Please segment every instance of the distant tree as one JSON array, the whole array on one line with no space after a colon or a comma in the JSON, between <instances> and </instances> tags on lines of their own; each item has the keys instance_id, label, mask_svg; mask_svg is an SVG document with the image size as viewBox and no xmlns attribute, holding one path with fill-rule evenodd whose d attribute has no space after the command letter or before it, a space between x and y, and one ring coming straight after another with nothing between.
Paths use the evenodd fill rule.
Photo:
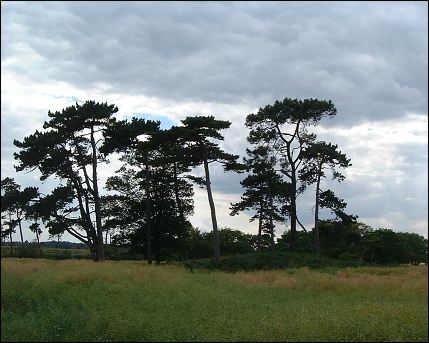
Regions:
<instances>
[{"instance_id":1,"label":"distant tree","mask_svg":"<svg viewBox=\"0 0 429 343\"><path fill-rule=\"evenodd\" d=\"M255 251L257 247L257 237L253 235L244 233L238 230L234 230L229 228L221 228L219 231L222 254L226 256L230 255L251 253ZM193 259L202 258L210 258L213 254L213 232L202 232L197 228L192 228L187 235L186 240L189 252L189 258Z\"/></svg>"},{"instance_id":2,"label":"distant tree","mask_svg":"<svg viewBox=\"0 0 429 343\"><path fill-rule=\"evenodd\" d=\"M104 260L104 251L99 189L98 182L98 166L100 162L106 162L106 155L99 152L99 143L103 141L101 133L117 121L113 116L118 110L116 106L105 103L97 103L93 101L88 101L81 105L71 106L64 109L60 112L48 112L50 120L44 123L45 132L38 131L24 138L22 142L15 140L14 144L21 150L13 155L21 163L16 167L16 171L39 169L42 175L40 180L45 180L50 176L54 176L67 183L68 190L78 202L77 208L80 218L75 227L84 231L84 234L76 234L76 230L72 230L70 226L59 227L57 224L55 234L66 231L79 240L89 245L90 250L94 252L93 257L95 261Z\"/></svg>"},{"instance_id":3,"label":"distant tree","mask_svg":"<svg viewBox=\"0 0 429 343\"><path fill-rule=\"evenodd\" d=\"M302 152L303 167L299 172L299 177L301 181L301 192L308 185L316 183L314 232L315 244L315 252L318 256L320 253L319 221L319 207L323 207L330 208L337 216L345 220L347 218L351 220L356 219L352 216L348 216L342 211L346 206L344 200L337 198L333 192L329 190L323 192L320 187L320 180L327 177L325 170L330 168L332 175L332 179L340 182L344 180L345 176L338 171L338 168L346 168L351 166L350 161L341 151L337 150L338 146L323 142L311 142Z\"/></svg>"},{"instance_id":4,"label":"distant tree","mask_svg":"<svg viewBox=\"0 0 429 343\"><path fill-rule=\"evenodd\" d=\"M258 219L259 223L258 228L258 251L263 250L263 233L267 234L270 239L270 246L274 250L274 221L283 222L287 213L287 207L288 201L286 197L289 193L288 187L291 186L283 181L275 170L276 159L270 152L269 147L263 146L258 146L254 150L246 149L248 157L243 159L244 163L249 175L244 179L240 183L245 189L240 202L231 205L231 215L236 215L238 212L250 209L256 210L256 213L248 220L251 221Z\"/></svg>"},{"instance_id":5,"label":"distant tree","mask_svg":"<svg viewBox=\"0 0 429 343\"><path fill-rule=\"evenodd\" d=\"M33 222L29 227L30 230L36 234L37 244L39 252L39 256L43 255L42 254L42 250L41 249L39 236L42 232L42 231L38 222Z\"/></svg>"},{"instance_id":6,"label":"distant tree","mask_svg":"<svg viewBox=\"0 0 429 343\"><path fill-rule=\"evenodd\" d=\"M290 201L289 212L291 220L291 234L290 247L293 251L296 240L297 222L299 223L297 216L297 207L296 200L299 193L299 180L298 173L302 160L302 153L305 147L315 139L315 135L307 133L307 127L317 125L323 117L331 117L336 115L336 110L331 101L327 101L315 99L306 99L302 100L286 98L282 101L277 101L272 105L268 105L261 109L255 114L251 113L246 118L246 126L251 129L249 136L249 141L253 144L268 143L281 155L281 171L290 183Z\"/></svg>"},{"instance_id":7,"label":"distant tree","mask_svg":"<svg viewBox=\"0 0 429 343\"><path fill-rule=\"evenodd\" d=\"M44 209L41 208L40 198L34 198L27 208L25 215L26 220L32 221L32 222L29 227L30 231L34 232L36 236L37 244L39 252L39 256L43 255L42 254L42 253L39 236L42 232L41 227L40 229L39 219L42 219Z\"/></svg>"},{"instance_id":8,"label":"distant tree","mask_svg":"<svg viewBox=\"0 0 429 343\"><path fill-rule=\"evenodd\" d=\"M399 249L400 259L399 257L401 263L409 263L414 265L418 265L420 263L428 263L428 240L419 234L407 232L398 232L396 234L400 242L400 251Z\"/></svg>"},{"instance_id":9,"label":"distant tree","mask_svg":"<svg viewBox=\"0 0 429 343\"><path fill-rule=\"evenodd\" d=\"M10 230L17 224L20 232L21 244L25 243L23 239L22 224L22 220L24 220L31 201L39 195L37 187L26 187L21 192L21 186L16 183L13 178L5 178L2 182L2 190L3 192L1 204L2 208L2 212L9 212L9 222ZM11 215L15 215L14 222L12 219Z\"/></svg>"},{"instance_id":10,"label":"distant tree","mask_svg":"<svg viewBox=\"0 0 429 343\"><path fill-rule=\"evenodd\" d=\"M13 217L15 212L13 207L9 202L4 200L4 194L18 191L18 186L12 178L7 177L1 181L1 209L2 229L1 233L2 237L9 237L10 245L10 249L11 255L13 252L13 240L12 235L16 232L15 228L17 227L17 221L11 218ZM9 227L6 229L3 227L5 226Z\"/></svg>"},{"instance_id":11,"label":"distant tree","mask_svg":"<svg viewBox=\"0 0 429 343\"><path fill-rule=\"evenodd\" d=\"M223 140L224 138L219 131L229 128L231 124L229 121L216 120L213 116L195 116L189 117L182 121L183 126L177 127L173 127L172 130L176 135L180 143L184 148L184 154L187 158L186 160L192 167L196 167L200 165L204 166L205 177L204 184L207 191L208 199L210 208L213 231L214 247L214 261L220 262L220 241L215 207L213 199L209 167L209 163L218 162L224 166L225 171L241 171L237 162L238 156L227 153L220 148L213 140Z\"/></svg>"}]
</instances>

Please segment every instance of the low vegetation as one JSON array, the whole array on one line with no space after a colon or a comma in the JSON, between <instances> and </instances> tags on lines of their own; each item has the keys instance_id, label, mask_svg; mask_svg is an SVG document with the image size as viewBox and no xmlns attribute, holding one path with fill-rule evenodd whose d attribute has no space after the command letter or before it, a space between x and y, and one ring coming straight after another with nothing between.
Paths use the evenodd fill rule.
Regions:
<instances>
[{"instance_id":1,"label":"low vegetation","mask_svg":"<svg viewBox=\"0 0 429 343\"><path fill-rule=\"evenodd\" d=\"M141 261L107 261L99 264L88 260L63 260L2 258L1 270L2 327L1 341L428 341L428 289L427 266L367 267L325 269L291 268L279 270L227 273L217 271L211 272L195 269L192 274L180 265L150 265Z\"/></svg>"}]
</instances>

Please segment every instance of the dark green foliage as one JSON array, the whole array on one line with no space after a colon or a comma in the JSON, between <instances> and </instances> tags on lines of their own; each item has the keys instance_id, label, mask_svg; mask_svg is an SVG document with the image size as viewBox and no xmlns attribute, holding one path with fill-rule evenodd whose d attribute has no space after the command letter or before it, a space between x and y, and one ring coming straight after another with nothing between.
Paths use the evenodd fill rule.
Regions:
<instances>
[{"instance_id":1,"label":"dark green foliage","mask_svg":"<svg viewBox=\"0 0 429 343\"><path fill-rule=\"evenodd\" d=\"M9 178L7 177L1 181L1 203L2 221L4 218L4 222L8 227L7 231L2 229L2 237L9 235L10 238L18 225L22 244L24 243L22 229L22 220L28 217L30 210L32 201L39 196L38 187L27 187L21 190L21 186L16 183L13 178Z\"/></svg>"},{"instance_id":2,"label":"dark green foliage","mask_svg":"<svg viewBox=\"0 0 429 343\"><path fill-rule=\"evenodd\" d=\"M47 112L50 120L44 123L45 132L36 132L24 138L22 142L14 139L14 144L21 150L13 155L20 163L15 167L17 171L40 169L42 181L53 175L67 184L57 189L57 193L67 193L72 194L72 199L78 203L74 211L62 210L61 218L57 218L57 212L44 213L45 218L50 217L48 226L51 234L58 234L66 231L82 242L88 245L95 260L104 260L102 223L99 192L97 167L100 162L107 162L106 155L100 152L98 144L104 139L98 139L98 133L108 129L115 124L116 120L113 116L118 110L117 106L91 101L87 101L82 105L77 104L55 112ZM59 208L60 204L53 199L50 209L54 210ZM67 198L69 194L60 194L61 198ZM80 219L74 219L77 213ZM52 194L54 198L59 194ZM83 229L83 233L78 231ZM69 218L73 215L73 219Z\"/></svg>"},{"instance_id":3,"label":"dark green foliage","mask_svg":"<svg viewBox=\"0 0 429 343\"><path fill-rule=\"evenodd\" d=\"M285 218L288 213L287 209L289 200L288 197L290 193L290 183L284 182L275 170L276 159L273 155L273 151L265 146L258 146L254 150L246 149L248 157L243 158L245 167L249 175L244 179L240 183L245 189L240 202L231 205L231 215L235 215L242 211L249 210L253 210L257 212L248 220L253 221L258 219L259 223L258 228L258 250L262 251L265 247L263 243L262 235L268 235L270 238L270 247L274 248L274 222L284 222Z\"/></svg>"},{"instance_id":4,"label":"dark green foliage","mask_svg":"<svg viewBox=\"0 0 429 343\"><path fill-rule=\"evenodd\" d=\"M308 267L310 268L345 267L358 266L363 264L358 261L348 260L339 260L323 256L319 256L309 253L286 252L282 251L270 252L266 252L238 255L233 255L221 258L220 264L215 264L211 259L193 260L185 262L185 267L190 270L197 269L220 270L230 272L246 271L265 270Z\"/></svg>"},{"instance_id":5,"label":"dark green foliage","mask_svg":"<svg viewBox=\"0 0 429 343\"><path fill-rule=\"evenodd\" d=\"M303 190L299 183L299 178L298 174L301 166L304 149L315 140L315 135L307 132L307 127L317 125L322 118L336 116L336 110L331 101L327 101L315 99L306 99L302 100L285 98L283 101L277 101L272 105L268 105L261 109L255 114L251 113L246 118L246 126L251 130L249 134L248 141L252 144L267 144L279 154L280 158L281 173L287 178L290 183L288 198L290 202L288 206L288 211L291 222L291 240L290 249L293 250L296 244L297 224L299 221L297 217L297 206L296 201L297 197Z\"/></svg>"},{"instance_id":6,"label":"dark green foliage","mask_svg":"<svg viewBox=\"0 0 429 343\"><path fill-rule=\"evenodd\" d=\"M118 122L117 128L109 133L105 149L125 152L122 158L125 163L123 167L117 171L117 175L108 179L106 188L117 193L103 198L103 209L106 219L104 229L109 231L116 230L117 234L112 238L116 243L129 246L131 253L144 253L150 264L153 256L158 261L174 258L184 258L184 239L186 232L191 226L187 218L193 213L193 191L192 186L187 180L185 173L189 172L190 166L184 159L183 147L177 142L176 130L159 130L159 122L155 122L140 120L134 120L130 122ZM145 133L148 139L140 142L136 137ZM120 132L128 137L128 141L121 140L114 135L121 137Z\"/></svg>"},{"instance_id":7,"label":"dark green foliage","mask_svg":"<svg viewBox=\"0 0 429 343\"><path fill-rule=\"evenodd\" d=\"M393 265L401 263L410 263L414 264L423 263L427 263L428 257L428 240L419 235L411 233L395 232L389 229L381 229L375 230L368 226L362 223L347 223L340 221L322 221L320 227L320 247L322 255L341 260L349 260L360 261L372 264L389 264ZM310 253L312 252L314 239L312 233L300 232L297 241L297 251ZM278 247L286 251L291 239L291 234L287 231L278 241Z\"/></svg>"},{"instance_id":8,"label":"dark green foliage","mask_svg":"<svg viewBox=\"0 0 429 343\"><path fill-rule=\"evenodd\" d=\"M301 181L301 191L305 190L306 186L316 183L316 207L327 208L339 218L345 221L354 221L357 217L352 215L348 215L343 211L347 205L344 200L336 197L332 190L321 191L319 182L327 177L326 170L330 171L332 176L332 180L342 181L346 178L337 168L346 168L351 166L350 160L342 152L338 150L338 146L321 141L310 143L302 152L303 167L299 172L299 177Z\"/></svg>"}]
</instances>

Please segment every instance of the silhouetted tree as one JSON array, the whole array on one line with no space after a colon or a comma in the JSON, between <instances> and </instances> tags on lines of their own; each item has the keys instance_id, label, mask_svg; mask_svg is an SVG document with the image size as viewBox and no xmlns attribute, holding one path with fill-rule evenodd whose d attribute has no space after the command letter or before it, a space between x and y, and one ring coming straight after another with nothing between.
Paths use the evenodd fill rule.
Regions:
<instances>
[{"instance_id":1,"label":"silhouetted tree","mask_svg":"<svg viewBox=\"0 0 429 343\"><path fill-rule=\"evenodd\" d=\"M188 181L185 173L189 172L190 168L177 135L177 130L159 130L159 122L151 124L142 120L134 119L130 122L118 122L118 128L114 128L108 134L105 149L113 149L124 154L122 158L125 163L118 176L109 178L108 186L109 190L120 192L123 198L116 198L129 207L136 208L143 220L132 219L132 214L125 221L137 223L139 227L129 230L128 235L131 244L137 248L141 245L142 233L146 233L145 246L149 264L152 260L152 252L158 260L183 251L184 236L191 223L185 218L193 213L192 186ZM141 141L136 138L145 133L146 139ZM124 135L129 140L123 140ZM127 200L133 202L125 204Z\"/></svg>"},{"instance_id":2,"label":"silhouetted tree","mask_svg":"<svg viewBox=\"0 0 429 343\"><path fill-rule=\"evenodd\" d=\"M44 132L38 131L24 138L22 142L15 140L13 144L22 150L13 155L21 163L16 167L16 171L39 169L42 175L40 180L44 180L51 176L55 176L67 182L67 186L77 200L80 217L79 223L85 234L78 234L67 225L61 229L58 225L55 233L67 231L77 239L88 244L94 255L95 261L104 260L104 250L98 179L98 163L107 161L105 155L100 153L98 144L103 141L101 133L117 121L113 116L118 110L116 106L105 103L97 103L93 101L88 101L81 105L71 106L64 109L60 112L48 112L50 120L44 123L44 129L50 129Z\"/></svg>"},{"instance_id":3,"label":"silhouetted tree","mask_svg":"<svg viewBox=\"0 0 429 343\"><path fill-rule=\"evenodd\" d=\"M239 183L246 189L241 197L241 201L235 204L231 204L231 215L236 215L238 212L250 209L256 210L256 213L248 220L251 221L258 219L259 223L258 228L258 250L262 250L263 244L263 233L267 234L270 239L270 245L273 250L274 246L274 221L283 222L287 213L287 205L288 201L286 197L289 192L288 188L290 185L283 181L275 170L276 159L270 152L269 147L259 146L253 150L246 149L248 157L243 158L245 167L250 174Z\"/></svg>"},{"instance_id":4,"label":"silhouetted tree","mask_svg":"<svg viewBox=\"0 0 429 343\"><path fill-rule=\"evenodd\" d=\"M21 192L21 186L16 183L13 178L5 178L2 182L2 190L3 192L1 204L2 208L2 212L7 211L10 216L9 220L10 228L14 227L16 222L18 226L22 245L24 242L23 238L22 225L22 220L25 219L26 213L31 201L38 196L38 191L37 187L26 187ZM15 215L14 222L12 219L11 215Z\"/></svg>"},{"instance_id":5,"label":"silhouetted tree","mask_svg":"<svg viewBox=\"0 0 429 343\"><path fill-rule=\"evenodd\" d=\"M220 244L215 207L213 199L210 176L209 164L215 162L221 163L226 171L234 170L241 171L237 163L238 156L224 152L216 143L211 140L223 140L224 138L219 131L229 128L231 124L229 121L216 120L213 116L196 116L194 117L188 117L182 121L183 126L171 128L176 134L180 143L184 148L185 154L188 163L193 167L204 165L205 178L204 182L207 192L210 209L213 230L214 248L214 258L215 262L220 262Z\"/></svg>"},{"instance_id":6,"label":"silhouetted tree","mask_svg":"<svg viewBox=\"0 0 429 343\"><path fill-rule=\"evenodd\" d=\"M306 99L302 100L285 98L283 101L277 101L272 105L268 105L261 109L255 114L251 113L246 118L246 126L251 129L249 136L250 143L255 144L266 143L271 145L280 154L282 158L281 162L282 166L281 171L290 182L290 203L289 210L291 221L291 249L293 249L295 244L296 229L298 220L296 200L299 193L299 182L298 173L302 160L302 152L308 143L314 141L315 136L307 133L307 127L317 125L323 117L331 117L336 114L336 110L333 104L329 101L313 99Z\"/></svg>"},{"instance_id":7,"label":"silhouetted tree","mask_svg":"<svg viewBox=\"0 0 429 343\"><path fill-rule=\"evenodd\" d=\"M323 142L313 142L304 149L301 156L303 162L303 166L299 173L299 177L301 181L301 191L305 189L307 185L316 183L314 234L315 242L315 254L320 255L319 223L319 207L324 207L329 208L339 217L345 219L347 215L342 211L346 206L344 200L337 198L331 190L322 192L320 185L321 179L327 178L326 169L331 169L332 179L340 182L344 180L345 176L338 171L337 168L346 168L351 166L350 161L344 154L337 150L338 146Z\"/></svg>"}]
</instances>

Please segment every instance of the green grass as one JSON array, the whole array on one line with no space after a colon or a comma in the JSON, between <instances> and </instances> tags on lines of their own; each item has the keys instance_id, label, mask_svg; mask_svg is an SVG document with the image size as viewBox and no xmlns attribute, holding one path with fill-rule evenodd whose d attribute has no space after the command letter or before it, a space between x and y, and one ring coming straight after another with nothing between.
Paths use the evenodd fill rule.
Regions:
<instances>
[{"instance_id":1,"label":"green grass","mask_svg":"<svg viewBox=\"0 0 429 343\"><path fill-rule=\"evenodd\" d=\"M177 265L150 266L139 261L111 261L96 263L86 260L65 260L61 261L3 258L1 268L1 297L2 301L1 326L1 341L428 341L428 303L427 266L375 267L345 268L327 272L307 268L233 273L196 271L192 273Z\"/></svg>"}]
</instances>

